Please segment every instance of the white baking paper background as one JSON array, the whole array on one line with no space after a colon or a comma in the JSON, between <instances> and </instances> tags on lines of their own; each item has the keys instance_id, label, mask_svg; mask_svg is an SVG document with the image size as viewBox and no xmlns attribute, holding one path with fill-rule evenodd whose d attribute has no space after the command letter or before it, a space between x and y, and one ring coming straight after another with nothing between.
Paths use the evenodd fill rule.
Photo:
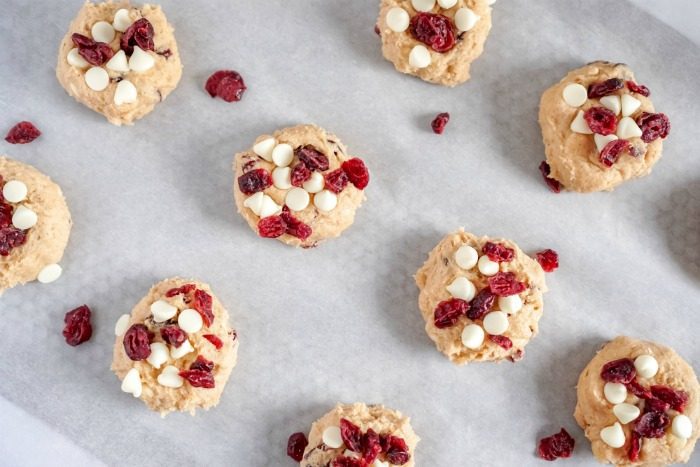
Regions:
<instances>
[{"instance_id":1,"label":"white baking paper background","mask_svg":"<svg viewBox=\"0 0 700 467\"><path fill-rule=\"evenodd\" d=\"M377 0L162 1L166 14L174 25L185 71L178 89L150 115L132 127L116 128L66 95L54 77L57 47L82 2L4 0L0 24L4 46L0 48L0 130L27 118L44 132L39 140L23 147L0 142L0 152L38 167L62 185L75 221L61 280L51 285L33 284L10 290L0 300L0 395L88 453L93 462L118 465L292 466L285 453L288 434L305 430L337 401L383 403L407 413L421 439L415 456L418 466L498 466L543 465L534 455L537 439L566 427L578 441L570 466L591 465L590 446L573 419L577 375L601 344L620 333L670 344L699 370L698 307L700 300L700 166L697 85L700 74L700 49L678 33L623 1L502 0L494 5L493 26L484 54L473 66L472 81L451 90L399 74L382 57L374 28ZM462 226L475 233L514 238L527 253L554 247L561 255L561 269L550 275L540 331L521 362L455 367L435 349L423 329L412 275L443 235ZM627 62L650 89L657 108L671 116L672 132L652 176L625 184L613 193L553 195L545 188L537 168L544 154L537 118L540 94L572 68L597 59ZM216 409L196 415L174 414L164 419L119 389L119 380L109 371L116 318L129 311L154 282L177 274L207 280L231 313L241 344L238 364ZM311 121L334 132L371 167L372 181L355 223L342 237L310 250L297 250L256 236L234 210L230 165L234 152L250 147L256 137L277 128ZM223 67L239 70L250 87L241 102L232 104L210 98L202 89L208 74ZM85 302L94 309L93 339L77 348L67 347L61 334L64 313ZM453 116L443 136L433 135L428 124L436 113L446 111ZM0 432L12 432L17 420L6 420ZM26 464L39 463L27 448ZM52 464L71 463L59 456Z\"/></svg>"}]
</instances>

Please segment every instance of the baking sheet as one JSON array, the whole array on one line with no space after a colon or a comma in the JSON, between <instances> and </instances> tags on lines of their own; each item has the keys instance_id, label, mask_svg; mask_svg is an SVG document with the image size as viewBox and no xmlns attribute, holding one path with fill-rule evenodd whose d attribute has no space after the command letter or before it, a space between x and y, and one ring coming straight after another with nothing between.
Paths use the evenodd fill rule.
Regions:
<instances>
[{"instance_id":1,"label":"baking sheet","mask_svg":"<svg viewBox=\"0 0 700 467\"><path fill-rule=\"evenodd\" d=\"M0 395L28 417L35 417L85 451L90 463L117 465L175 465L293 466L284 453L288 434L305 430L337 401L383 403L409 414L422 440L415 455L419 466L490 466L541 465L533 453L537 439L566 427L578 441L570 466L591 464L590 447L572 417L577 376L600 344L620 333L670 344L698 369L696 307L700 300L700 160L697 156L697 78L700 74L699 47L624 1L500 1L494 7L494 25L483 56L473 66L473 80L455 89L440 88L397 73L383 58L373 29L377 1L306 0L162 2L176 33L185 67L181 85L155 112L132 127L117 128L68 97L54 78L55 53L81 1L33 2L5 0L0 30L9 47L0 48L0 129L28 118L44 132L40 139L26 147L0 143L0 151L49 173L64 189L75 223L60 282L45 286L34 284L8 291L0 300ZM562 268L549 276L540 335L529 345L523 362L455 367L436 351L424 332L412 275L444 234L461 226L475 233L510 237L529 253L549 246L560 252ZM597 59L628 62L652 92L657 108L670 116L674 127L652 176L626 184L613 193L553 195L546 190L536 169L544 154L536 115L540 93L572 68ZM218 408L195 416L174 413L164 420L122 391L110 369L114 322L144 295L152 283L175 274L207 280L230 311L241 340L239 359ZM302 122L314 122L333 131L371 167L373 178L355 224L340 238L306 252L256 238L236 212L231 194L233 153L250 146L257 135ZM210 99L202 90L207 75L220 67L240 70L250 89L236 105ZM85 302L94 309L92 341L74 349L66 345L61 335L63 313ZM430 133L429 120L443 110L453 117L442 138ZM28 464L41 463L28 449L22 457ZM17 421L7 418L0 432L11 432ZM38 433L36 443L49 442Z\"/></svg>"}]
</instances>

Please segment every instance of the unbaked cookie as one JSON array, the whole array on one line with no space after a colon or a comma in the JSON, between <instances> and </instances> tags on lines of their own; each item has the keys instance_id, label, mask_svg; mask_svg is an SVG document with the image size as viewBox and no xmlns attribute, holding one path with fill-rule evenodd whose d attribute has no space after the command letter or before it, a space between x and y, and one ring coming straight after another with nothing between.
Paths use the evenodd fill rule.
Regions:
<instances>
[{"instance_id":1,"label":"unbaked cookie","mask_svg":"<svg viewBox=\"0 0 700 467\"><path fill-rule=\"evenodd\" d=\"M648 87L636 83L633 73L626 65L600 61L572 71L563 79L544 93L541 99L539 117L545 147L546 161L539 167L552 191L557 191L561 188L579 192L610 191L626 180L647 175L662 154L662 140L669 136L670 122L665 114L655 112Z\"/></svg>"},{"instance_id":2,"label":"unbaked cookie","mask_svg":"<svg viewBox=\"0 0 700 467\"><path fill-rule=\"evenodd\" d=\"M234 195L238 211L248 223L261 237L276 238L286 244L304 247L312 247L322 240L338 236L353 223L356 211L365 198L364 191L369 182L369 172L363 161L359 158L349 155L345 147L336 136L315 125L300 125L276 131L273 135L261 135L250 150L236 154L233 167L235 174Z\"/></svg>"},{"instance_id":3,"label":"unbaked cookie","mask_svg":"<svg viewBox=\"0 0 700 467\"><path fill-rule=\"evenodd\" d=\"M543 270L539 263L523 253L515 243L506 239L479 238L461 229L448 235L431 251L426 262L416 273L415 280L420 291L419 306L426 325L426 332L441 352L448 356L453 363L464 364L473 361L501 361L505 359L516 361L524 357L524 347L538 331L538 322L543 312L543 293L547 291Z\"/></svg>"},{"instance_id":4,"label":"unbaked cookie","mask_svg":"<svg viewBox=\"0 0 700 467\"><path fill-rule=\"evenodd\" d=\"M700 385L691 366L670 348L657 344L621 336L606 344L585 368L578 380L575 418L591 442L594 455L601 462L620 466L633 465L662 465L688 462L698 438L698 427L700 420Z\"/></svg>"},{"instance_id":5,"label":"unbaked cookie","mask_svg":"<svg viewBox=\"0 0 700 467\"><path fill-rule=\"evenodd\" d=\"M122 381L122 390L142 399L149 408L164 415L172 411L187 411L194 415L196 408L207 409L217 404L237 359L238 341L236 331L230 327L228 313L206 284L195 281L176 278L163 281L153 286L147 296L140 301L130 314L121 315L115 327L116 336L112 369Z\"/></svg>"},{"instance_id":6,"label":"unbaked cookie","mask_svg":"<svg viewBox=\"0 0 700 467\"><path fill-rule=\"evenodd\" d=\"M48 177L31 166L0 156L0 295L6 289L35 280L45 283L54 282L61 274L62 270L58 263L62 259L69 237L72 225L71 216L60 187Z\"/></svg>"},{"instance_id":7,"label":"unbaked cookie","mask_svg":"<svg viewBox=\"0 0 700 467\"><path fill-rule=\"evenodd\" d=\"M411 467L415 465L414 454L416 446L420 439L412 429L409 418L404 416L399 412L380 405L366 405L362 402L353 404L339 404L329 412L312 424L308 439L308 444L304 450L300 460L300 467L341 467L359 465L378 467L400 466Z\"/></svg>"},{"instance_id":8,"label":"unbaked cookie","mask_svg":"<svg viewBox=\"0 0 700 467\"><path fill-rule=\"evenodd\" d=\"M490 2L485 0L405 0L381 0L379 17L377 23L382 42L382 49L384 57L393 63L398 71L416 76L426 81L452 87L470 79L470 64L482 54L485 42L491 27L491 13Z\"/></svg>"},{"instance_id":9,"label":"unbaked cookie","mask_svg":"<svg viewBox=\"0 0 700 467\"><path fill-rule=\"evenodd\" d=\"M86 106L102 114L114 125L130 124L148 114L176 88L182 73L182 67L172 26L168 23L160 6L154 5L132 6L126 1L95 3L86 2L71 25L60 46L56 73L59 81L67 93Z\"/></svg>"}]
</instances>

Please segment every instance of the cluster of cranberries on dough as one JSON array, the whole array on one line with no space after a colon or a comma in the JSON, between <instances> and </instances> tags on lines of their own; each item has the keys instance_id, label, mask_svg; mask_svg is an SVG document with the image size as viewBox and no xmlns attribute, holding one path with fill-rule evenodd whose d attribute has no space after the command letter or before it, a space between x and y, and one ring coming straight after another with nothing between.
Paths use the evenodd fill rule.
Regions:
<instances>
[{"instance_id":1,"label":"cluster of cranberries on dough","mask_svg":"<svg viewBox=\"0 0 700 467\"><path fill-rule=\"evenodd\" d=\"M327 238L339 236L353 221L356 210L364 199L364 189L369 185L370 175L367 167L362 159L350 155L337 137L314 125L301 125L277 131L271 136L260 136L250 150L237 154L234 162L235 182L234 193L238 210L258 234L264 238L274 238L294 246L310 247Z\"/></svg>"}]
</instances>

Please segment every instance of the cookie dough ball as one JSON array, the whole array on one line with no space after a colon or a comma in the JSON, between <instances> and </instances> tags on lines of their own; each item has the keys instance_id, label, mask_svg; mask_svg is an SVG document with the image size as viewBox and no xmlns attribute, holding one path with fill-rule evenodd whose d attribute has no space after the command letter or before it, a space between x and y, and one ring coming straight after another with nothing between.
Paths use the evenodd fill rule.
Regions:
<instances>
[{"instance_id":1,"label":"cookie dough ball","mask_svg":"<svg viewBox=\"0 0 700 467\"><path fill-rule=\"evenodd\" d=\"M580 375L577 388L577 403L574 416L591 442L594 455L601 462L620 466L635 465L663 465L688 462L698 438L700 419L700 385L692 367L670 348L654 343L621 336L606 344L591 361Z\"/></svg>"},{"instance_id":2,"label":"cookie dough ball","mask_svg":"<svg viewBox=\"0 0 700 467\"><path fill-rule=\"evenodd\" d=\"M254 231L264 238L276 238L286 244L306 248L315 246L324 239L337 237L353 223L356 211L365 198L364 191L369 182L369 171L361 159L348 154L347 150L336 136L314 125L301 125L276 131L273 135L261 135L250 150L236 154L233 169L235 173L234 195L238 211Z\"/></svg>"},{"instance_id":3,"label":"cookie dough ball","mask_svg":"<svg viewBox=\"0 0 700 467\"><path fill-rule=\"evenodd\" d=\"M649 174L662 153L662 140L668 136L671 127L667 115L655 112L647 87L637 83L631 70L625 65L606 62L595 62L572 71L563 79L544 93L540 103L539 119L542 130L546 156L546 161L541 167L548 184L579 192L610 191L625 181Z\"/></svg>"},{"instance_id":4,"label":"cookie dough ball","mask_svg":"<svg viewBox=\"0 0 700 467\"><path fill-rule=\"evenodd\" d=\"M35 280L45 283L54 282L61 274L62 270L58 264L62 258L68 241L72 225L71 216L60 187L48 177L31 166L0 156L0 295L6 289Z\"/></svg>"},{"instance_id":5,"label":"cookie dough ball","mask_svg":"<svg viewBox=\"0 0 700 467\"><path fill-rule=\"evenodd\" d=\"M67 93L86 106L102 114L114 125L130 124L148 114L176 88L182 73L182 67L172 26L168 23L162 9L156 5L130 6L128 2L115 2L95 3L86 2L71 25L60 46L56 73L59 81Z\"/></svg>"},{"instance_id":6,"label":"cookie dough ball","mask_svg":"<svg viewBox=\"0 0 700 467\"><path fill-rule=\"evenodd\" d=\"M485 42L491 28L491 9L487 0L396 0L381 0L379 17L377 23L382 42L382 49L384 57L393 63L398 71L416 76L426 81L452 87L467 81L470 77L470 64L482 54Z\"/></svg>"},{"instance_id":7,"label":"cookie dough ball","mask_svg":"<svg viewBox=\"0 0 700 467\"><path fill-rule=\"evenodd\" d=\"M415 466L414 454L416 446L420 439L413 430L410 424L410 419L399 412L380 405L366 405L362 402L354 404L339 404L329 412L312 424L308 439L308 444L300 463L300 467L315 467L333 465L333 461L342 461L343 457L364 458L368 465L380 467L397 466Z\"/></svg>"},{"instance_id":8,"label":"cookie dough ball","mask_svg":"<svg viewBox=\"0 0 700 467\"><path fill-rule=\"evenodd\" d=\"M448 235L430 252L428 259L416 274L415 279L419 290L419 306L426 325L426 332L440 350L455 364L463 364L473 361L501 361L505 359L516 361L524 357L524 347L538 331L538 322L543 312L543 293L547 291L542 267L535 260L523 253L515 243L509 240L484 237L479 238L461 230Z\"/></svg>"},{"instance_id":9,"label":"cookie dough ball","mask_svg":"<svg viewBox=\"0 0 700 467\"><path fill-rule=\"evenodd\" d=\"M237 361L238 341L236 331L230 327L228 313L206 284L192 280L176 278L163 281L153 286L147 296L141 300L131 312L120 317L115 327L116 338L113 355L112 369L122 381L121 390L142 399L149 408L164 415L172 411L189 411L193 416L197 408L207 409L217 405L231 372Z\"/></svg>"}]
</instances>

